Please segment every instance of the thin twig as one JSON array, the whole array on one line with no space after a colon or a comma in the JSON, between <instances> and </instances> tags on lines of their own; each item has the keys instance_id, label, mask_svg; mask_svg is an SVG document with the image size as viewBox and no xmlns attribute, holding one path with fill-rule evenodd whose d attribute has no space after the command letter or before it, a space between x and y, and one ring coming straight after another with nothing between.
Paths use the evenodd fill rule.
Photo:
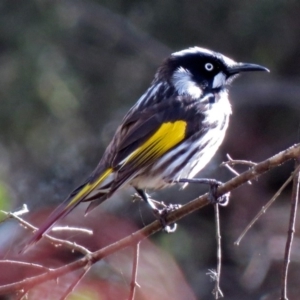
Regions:
<instances>
[{"instance_id":1,"label":"thin twig","mask_svg":"<svg viewBox=\"0 0 300 300\"><path fill-rule=\"evenodd\" d=\"M134 300L136 288L136 286L140 287L139 286L137 282L138 261L139 257L139 248L140 244L139 242L135 245L134 246L134 250L133 263L131 280L130 287L130 291L129 295L128 300Z\"/></svg>"},{"instance_id":2,"label":"thin twig","mask_svg":"<svg viewBox=\"0 0 300 300\"><path fill-rule=\"evenodd\" d=\"M74 290L80 282L82 279L87 273L90 269L90 266L86 268L84 268L84 272L81 273L76 279L68 288L59 299L59 300L63 300L67 299L67 298Z\"/></svg>"},{"instance_id":3,"label":"thin twig","mask_svg":"<svg viewBox=\"0 0 300 300\"><path fill-rule=\"evenodd\" d=\"M225 162L224 162L220 165L225 167L235 175L237 176L241 174L234 169L228 164Z\"/></svg>"},{"instance_id":4,"label":"thin twig","mask_svg":"<svg viewBox=\"0 0 300 300\"><path fill-rule=\"evenodd\" d=\"M267 210L280 195L282 192L292 180L294 175L295 174L300 171L300 167L298 167L284 183L273 196L267 203L268 204L264 205L254 218L251 221L243 231L238 238L234 243L234 244L238 246L243 238L250 229L255 223Z\"/></svg>"},{"instance_id":5,"label":"thin twig","mask_svg":"<svg viewBox=\"0 0 300 300\"><path fill-rule=\"evenodd\" d=\"M290 257L292 244L295 231L295 226L297 209L299 197L299 183L300 179L299 174L299 158L298 158L295 163L296 170L298 170L298 171L294 173L293 184L292 194L291 201L291 207L289 225L288 234L285 249L284 260L282 274L281 292L281 296L280 300L288 300L287 293L287 283L288 269L290 261Z\"/></svg>"},{"instance_id":6,"label":"thin twig","mask_svg":"<svg viewBox=\"0 0 300 300\"><path fill-rule=\"evenodd\" d=\"M238 164L246 165L250 167L252 167L256 165L257 164L250 161L242 160L233 160L228 153L227 155L226 155L229 160L220 164L221 168L223 166L225 167L235 175L237 176L241 174L238 172L232 167L231 166ZM250 185L252 184L251 181L248 181L249 186Z\"/></svg>"},{"instance_id":7,"label":"thin twig","mask_svg":"<svg viewBox=\"0 0 300 300\"><path fill-rule=\"evenodd\" d=\"M48 240L56 246L64 246L67 248L71 249L72 251L76 251L80 252L85 255L91 253L88 249L74 242L71 242L66 240L55 238L54 237L49 235L50 234L45 234L43 237ZM14 213L10 212L1 211L2 213L6 215L7 218L11 218L15 219L24 227L29 229L33 232L37 230L37 228Z\"/></svg>"},{"instance_id":8,"label":"thin twig","mask_svg":"<svg viewBox=\"0 0 300 300\"><path fill-rule=\"evenodd\" d=\"M13 216L9 215L13 213L15 216L19 216L29 212L28 208L26 204L23 204L21 209L14 212L9 213L5 211L1 210L0 211L2 213L6 216L5 217L2 221L1 219L0 223L1 223L12 217Z\"/></svg>"},{"instance_id":9,"label":"thin twig","mask_svg":"<svg viewBox=\"0 0 300 300\"><path fill-rule=\"evenodd\" d=\"M214 208L215 213L216 231L217 251L217 266L215 282L215 286L212 292L213 296L214 294L215 299L219 299L220 297L224 297L222 292L220 288L220 284L221 264L222 260L221 243L220 222L219 211L219 205L215 203Z\"/></svg>"},{"instance_id":10,"label":"thin twig","mask_svg":"<svg viewBox=\"0 0 300 300\"><path fill-rule=\"evenodd\" d=\"M64 226L56 226L52 228L51 231L58 232L65 231L72 232L85 233L83 234L93 235L93 231L89 229L76 227Z\"/></svg>"},{"instance_id":11,"label":"thin twig","mask_svg":"<svg viewBox=\"0 0 300 300\"><path fill-rule=\"evenodd\" d=\"M88 254L81 258L73 262L40 275L29 278L13 283L1 286L0 287L0 295L11 293L19 290L28 289L49 280L58 278L63 275L78 269L95 263L105 257L124 248L137 243L157 232L162 229L162 223L156 220L152 223L124 238L101 249L92 253ZM291 159L297 158L300 154L300 144L297 144L259 163L250 169L238 176L219 186L216 193L216 197L219 197L235 189L250 180L257 178L266 172L273 168L281 165ZM166 219L166 224L171 224L175 222L210 203L208 194L205 194L191 201L177 210L170 212Z\"/></svg>"},{"instance_id":12,"label":"thin twig","mask_svg":"<svg viewBox=\"0 0 300 300\"><path fill-rule=\"evenodd\" d=\"M23 204L21 209L17 211L14 212L15 215L19 216L25 214L29 212L29 210L26 204Z\"/></svg>"},{"instance_id":13,"label":"thin twig","mask_svg":"<svg viewBox=\"0 0 300 300\"><path fill-rule=\"evenodd\" d=\"M254 167L257 163L252 162L248 160L240 160L232 159L230 155L228 154L226 154L226 155L229 160L227 162L223 162L221 165L221 166L228 165L234 165L238 164L241 165L246 165L250 167Z\"/></svg>"},{"instance_id":14,"label":"thin twig","mask_svg":"<svg viewBox=\"0 0 300 300\"><path fill-rule=\"evenodd\" d=\"M3 265L7 264L9 265L11 264L12 266L10 267L15 267L13 266L18 265L28 267L32 267L38 269L43 269L44 271L48 271L52 269L39 264L26 262L11 260L5 259L7 260L0 260L0 265L2 264ZM0 269L2 269L1 266L0 267Z\"/></svg>"}]
</instances>

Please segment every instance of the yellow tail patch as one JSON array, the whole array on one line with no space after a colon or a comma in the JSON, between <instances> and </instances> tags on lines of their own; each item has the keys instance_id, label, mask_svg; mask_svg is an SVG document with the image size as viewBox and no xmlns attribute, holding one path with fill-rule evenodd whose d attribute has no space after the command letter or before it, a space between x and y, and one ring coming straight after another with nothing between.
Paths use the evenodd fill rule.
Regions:
<instances>
[{"instance_id":1,"label":"yellow tail patch","mask_svg":"<svg viewBox=\"0 0 300 300\"><path fill-rule=\"evenodd\" d=\"M165 153L184 139L187 125L187 121L180 120L179 121L163 123L155 133L143 144L138 148L124 161L124 165L129 162L136 160L137 164L141 164L153 159L160 157L165 154Z\"/></svg>"},{"instance_id":2,"label":"yellow tail patch","mask_svg":"<svg viewBox=\"0 0 300 300\"><path fill-rule=\"evenodd\" d=\"M66 208L67 208L75 204L80 201L91 192L99 185L112 173L113 169L111 168L109 168L103 173L99 176L97 180L90 183L87 183L74 197L68 204Z\"/></svg>"}]
</instances>

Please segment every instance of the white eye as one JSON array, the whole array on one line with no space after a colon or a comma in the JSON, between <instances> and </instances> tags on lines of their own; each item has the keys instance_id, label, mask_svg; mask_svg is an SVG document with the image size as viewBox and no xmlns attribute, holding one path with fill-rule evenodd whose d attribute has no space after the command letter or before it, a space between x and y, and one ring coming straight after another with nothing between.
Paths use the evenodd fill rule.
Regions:
<instances>
[{"instance_id":1,"label":"white eye","mask_svg":"<svg viewBox=\"0 0 300 300\"><path fill-rule=\"evenodd\" d=\"M206 63L205 65L205 69L208 71L212 71L214 67L213 64L210 63Z\"/></svg>"}]
</instances>

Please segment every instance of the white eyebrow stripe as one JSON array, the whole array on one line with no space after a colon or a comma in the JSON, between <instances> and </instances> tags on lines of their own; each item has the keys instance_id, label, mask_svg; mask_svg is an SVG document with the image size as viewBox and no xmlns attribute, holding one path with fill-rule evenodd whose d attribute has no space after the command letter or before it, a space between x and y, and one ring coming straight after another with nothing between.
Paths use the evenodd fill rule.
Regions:
<instances>
[{"instance_id":1,"label":"white eyebrow stripe","mask_svg":"<svg viewBox=\"0 0 300 300\"><path fill-rule=\"evenodd\" d=\"M231 59L226 56L222 55L222 58L224 62L227 66L233 66L237 64L237 62L235 62L235 61Z\"/></svg>"},{"instance_id":2,"label":"white eyebrow stripe","mask_svg":"<svg viewBox=\"0 0 300 300\"><path fill-rule=\"evenodd\" d=\"M196 47L191 47L183 50L172 53L172 56L183 56L189 54L197 54L197 53L201 54L205 54L217 57L223 61L227 66L232 66L237 64L235 61L224 55L220 53L212 51L208 49L195 46Z\"/></svg>"},{"instance_id":3,"label":"white eyebrow stripe","mask_svg":"<svg viewBox=\"0 0 300 300\"><path fill-rule=\"evenodd\" d=\"M183 56L187 54L203 53L211 55L215 55L216 54L212 51L208 49L195 46L196 47L191 47L187 49L182 50L177 52L172 53L172 56Z\"/></svg>"}]
</instances>

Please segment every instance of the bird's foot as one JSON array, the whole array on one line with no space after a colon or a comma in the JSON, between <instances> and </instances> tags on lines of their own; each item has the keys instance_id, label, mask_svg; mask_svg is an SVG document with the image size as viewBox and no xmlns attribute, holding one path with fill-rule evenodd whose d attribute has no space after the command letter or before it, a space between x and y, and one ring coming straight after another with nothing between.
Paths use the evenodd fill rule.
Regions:
<instances>
[{"instance_id":1,"label":"bird's foot","mask_svg":"<svg viewBox=\"0 0 300 300\"><path fill-rule=\"evenodd\" d=\"M134 197L138 197L144 200L151 208L156 218L159 220L163 227L165 232L170 233L175 232L177 227L177 223L171 224L167 224L167 218L169 213L176 210L182 206L178 204L168 204L168 205L163 202L160 202L151 198L144 190L138 189L136 187L137 195Z\"/></svg>"},{"instance_id":2,"label":"bird's foot","mask_svg":"<svg viewBox=\"0 0 300 300\"><path fill-rule=\"evenodd\" d=\"M222 206L226 206L229 202L230 192L220 196L218 196L218 187L224 184L220 181L215 180L217 179L205 178L193 178L189 179L183 178L179 180L178 179L178 183L192 183L205 184L209 185L209 201L213 204L218 204Z\"/></svg>"},{"instance_id":3,"label":"bird's foot","mask_svg":"<svg viewBox=\"0 0 300 300\"><path fill-rule=\"evenodd\" d=\"M163 227L164 231L168 233L172 233L176 231L177 227L177 225L176 223L168 224L167 219L169 213L174 211L180 208L182 206L179 204L171 204L167 205L162 202L160 202L160 205L164 207L160 209L157 209L159 208L153 209L153 212L158 221L159 220Z\"/></svg>"}]
</instances>

